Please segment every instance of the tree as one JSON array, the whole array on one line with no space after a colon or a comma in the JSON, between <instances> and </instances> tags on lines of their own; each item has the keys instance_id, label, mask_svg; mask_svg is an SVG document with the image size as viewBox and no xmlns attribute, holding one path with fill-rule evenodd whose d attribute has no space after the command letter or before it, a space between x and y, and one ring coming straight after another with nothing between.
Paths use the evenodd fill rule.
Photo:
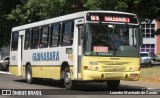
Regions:
<instances>
[{"instance_id":1,"label":"tree","mask_svg":"<svg viewBox=\"0 0 160 98\"><path fill-rule=\"evenodd\" d=\"M160 9L159 4L160 6L160 0L1 0L0 3L0 15L1 13L0 20L1 24L0 25L0 32L8 32L6 33L0 33L1 34L0 36L2 40L0 40L0 46L5 43L7 38L9 43L9 40L11 28L11 27L20 25L25 24L30 22L34 22L42 20L59 16L76 12L86 10L109 10L120 11L129 12L137 14L140 20L141 21L142 21L147 18L148 18L148 20L156 19L160 19ZM2 11L1 9L8 9ZM23 3L20 2L24 1L23 2ZM12 12L11 10L12 8Z\"/></svg>"},{"instance_id":2,"label":"tree","mask_svg":"<svg viewBox=\"0 0 160 98\"><path fill-rule=\"evenodd\" d=\"M83 10L86 8L83 6L85 2L82 0L28 0L28 1L23 4L25 5L18 5L16 9L14 10L12 10L11 14L8 15L8 19L10 20L14 20L20 22L20 24L28 23L29 22L33 22L45 19L52 18L58 16L67 14Z\"/></svg>"},{"instance_id":3,"label":"tree","mask_svg":"<svg viewBox=\"0 0 160 98\"><path fill-rule=\"evenodd\" d=\"M159 12L160 14L160 9L159 4L160 6L160 0L119 0L28 0L22 5L18 5L16 9L12 11L13 12L9 15L9 19L12 19L21 22L21 24L26 23L30 20L31 22L38 21L44 19L52 18L58 16L76 12L86 10L108 10L121 11L135 13L139 16L141 20L148 18L149 19L158 19L156 18L160 17Z\"/></svg>"},{"instance_id":4,"label":"tree","mask_svg":"<svg viewBox=\"0 0 160 98\"><path fill-rule=\"evenodd\" d=\"M4 45L8 45L10 40L10 33L12 25L11 27L12 23L13 25L12 21L7 20L8 15L7 17L7 15L11 12L12 9L16 7L17 4L20 4L20 1L18 0L1 0L0 3L0 48L4 46Z\"/></svg>"},{"instance_id":5,"label":"tree","mask_svg":"<svg viewBox=\"0 0 160 98\"><path fill-rule=\"evenodd\" d=\"M160 13L159 15L160 11L160 5L159 7L160 3L160 0L146 0L148 1L144 0L141 0L138 4L136 12L138 15L144 19L148 19L146 18L153 20L151 19L155 19L159 20L160 18Z\"/></svg>"}]
</instances>

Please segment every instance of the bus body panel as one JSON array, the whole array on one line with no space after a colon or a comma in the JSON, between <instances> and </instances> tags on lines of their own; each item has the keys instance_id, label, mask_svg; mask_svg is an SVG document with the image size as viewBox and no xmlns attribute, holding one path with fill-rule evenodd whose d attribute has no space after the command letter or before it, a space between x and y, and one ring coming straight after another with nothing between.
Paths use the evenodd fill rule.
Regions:
<instances>
[{"instance_id":1,"label":"bus body panel","mask_svg":"<svg viewBox=\"0 0 160 98\"><path fill-rule=\"evenodd\" d=\"M140 71L139 73L140 67L140 60L139 58L135 58L119 57L96 57L84 56L83 59L83 67L82 80L138 80L140 75ZM86 67L87 67L87 69L83 69ZM132 75L134 76L131 76Z\"/></svg>"},{"instance_id":2,"label":"bus body panel","mask_svg":"<svg viewBox=\"0 0 160 98\"><path fill-rule=\"evenodd\" d=\"M66 54L66 49L69 48L73 48L70 46L66 47L62 47L60 48L58 47L52 48L38 49L28 50L24 51L24 54L23 65L26 65L28 61L29 63L30 61L30 63L32 67L33 73L33 77L49 78L53 78L53 77L60 79L60 71L61 65L64 61L64 60L71 66L73 66L73 62L71 54ZM64 56L61 56L62 55Z\"/></svg>"}]
</instances>

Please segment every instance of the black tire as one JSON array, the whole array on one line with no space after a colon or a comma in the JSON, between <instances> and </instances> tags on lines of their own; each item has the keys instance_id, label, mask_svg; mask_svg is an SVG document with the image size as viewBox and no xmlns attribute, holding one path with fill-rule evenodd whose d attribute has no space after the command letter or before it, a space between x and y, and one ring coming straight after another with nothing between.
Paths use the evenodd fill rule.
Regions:
<instances>
[{"instance_id":1,"label":"black tire","mask_svg":"<svg viewBox=\"0 0 160 98\"><path fill-rule=\"evenodd\" d=\"M151 61L145 65L147 66L145 67L151 66L152 67L153 66L151 62Z\"/></svg>"},{"instance_id":2,"label":"black tire","mask_svg":"<svg viewBox=\"0 0 160 98\"><path fill-rule=\"evenodd\" d=\"M34 79L32 77L32 72L31 65L29 65L27 66L26 75L26 79L28 84L32 84L34 81Z\"/></svg>"},{"instance_id":3,"label":"black tire","mask_svg":"<svg viewBox=\"0 0 160 98\"><path fill-rule=\"evenodd\" d=\"M71 75L69 67L67 67L65 68L64 77L64 85L66 89L70 90L75 88L75 81L71 80Z\"/></svg>"},{"instance_id":4,"label":"black tire","mask_svg":"<svg viewBox=\"0 0 160 98\"><path fill-rule=\"evenodd\" d=\"M5 69L5 71L9 71L9 62L7 62Z\"/></svg>"},{"instance_id":5,"label":"black tire","mask_svg":"<svg viewBox=\"0 0 160 98\"><path fill-rule=\"evenodd\" d=\"M0 64L0 71L4 70L3 69L2 64Z\"/></svg>"},{"instance_id":6,"label":"black tire","mask_svg":"<svg viewBox=\"0 0 160 98\"><path fill-rule=\"evenodd\" d=\"M153 67L153 61L150 61L150 66Z\"/></svg>"},{"instance_id":7,"label":"black tire","mask_svg":"<svg viewBox=\"0 0 160 98\"><path fill-rule=\"evenodd\" d=\"M118 88L120 84L120 80L108 80L107 83L107 88L111 90L114 90Z\"/></svg>"}]
</instances>

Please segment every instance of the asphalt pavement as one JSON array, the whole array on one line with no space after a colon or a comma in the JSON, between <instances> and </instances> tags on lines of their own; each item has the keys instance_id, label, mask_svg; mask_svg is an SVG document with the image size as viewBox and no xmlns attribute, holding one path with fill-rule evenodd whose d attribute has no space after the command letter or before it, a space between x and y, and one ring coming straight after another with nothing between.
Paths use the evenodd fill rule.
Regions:
<instances>
[{"instance_id":1,"label":"asphalt pavement","mask_svg":"<svg viewBox=\"0 0 160 98\"><path fill-rule=\"evenodd\" d=\"M160 83L153 82L139 81L121 81L120 87L115 91L111 91L107 89L106 90L106 85L103 83L80 83L78 84L78 88L74 90L66 90L60 81L56 81L48 79L44 79L44 80L34 84L27 84L25 79L20 77L16 77L12 75L8 72L1 72L0 70L0 90L12 90L12 95L13 94L15 94L14 96L0 96L0 98L12 98L16 97L16 98L21 97L23 96L17 96L16 94L19 94L16 92L23 91L30 91L34 90L39 91L48 98L132 98L136 97L137 98L138 96L142 98L148 98L152 97L159 98L160 92ZM43 97L44 98L44 96L33 96L39 98ZM143 90L145 94L142 96L143 95L138 93L143 92ZM24 96L23 97L27 98L25 97L29 98L31 96ZM15 91L14 93L13 91L14 89ZM0 93L1 95L1 91Z\"/></svg>"}]
</instances>

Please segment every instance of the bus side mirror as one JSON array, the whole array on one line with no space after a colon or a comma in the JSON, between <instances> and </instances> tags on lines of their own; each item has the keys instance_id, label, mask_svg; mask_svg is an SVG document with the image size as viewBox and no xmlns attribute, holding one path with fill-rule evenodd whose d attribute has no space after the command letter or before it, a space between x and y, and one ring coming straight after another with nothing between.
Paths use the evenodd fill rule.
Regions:
<instances>
[{"instance_id":1,"label":"bus side mirror","mask_svg":"<svg viewBox=\"0 0 160 98\"><path fill-rule=\"evenodd\" d=\"M143 45L143 35L141 29L137 30L136 31L136 38L138 38L137 41L138 45L141 46Z\"/></svg>"},{"instance_id":2,"label":"bus side mirror","mask_svg":"<svg viewBox=\"0 0 160 98\"><path fill-rule=\"evenodd\" d=\"M79 26L79 37L80 35L81 39L84 39L85 35L84 28L83 26Z\"/></svg>"}]
</instances>

